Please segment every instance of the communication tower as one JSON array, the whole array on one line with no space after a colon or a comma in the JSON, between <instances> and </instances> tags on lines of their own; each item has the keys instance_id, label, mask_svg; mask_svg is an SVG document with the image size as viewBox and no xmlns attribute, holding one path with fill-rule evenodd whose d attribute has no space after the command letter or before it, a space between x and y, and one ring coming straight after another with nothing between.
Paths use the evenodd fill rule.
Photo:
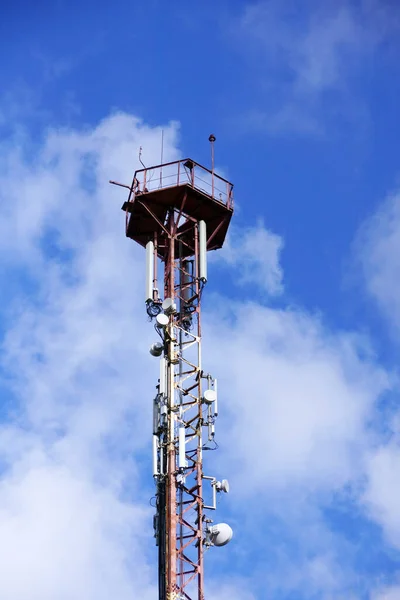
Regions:
<instances>
[{"instance_id":1,"label":"communication tower","mask_svg":"<svg viewBox=\"0 0 400 600\"><path fill-rule=\"evenodd\" d=\"M214 172L214 138L211 134L212 167L210 171L190 158L136 170L131 186L110 182L129 189L128 199L122 207L126 214L126 235L146 249L146 273L145 306L159 339L150 347L150 353L159 359L159 377L153 404L153 475L156 486L156 513L154 519L154 534L158 548L159 600L204 600L203 571L204 551L213 546L224 546L232 537L232 529L225 523L214 525L209 512L216 509L217 494L230 491L227 480L220 481L203 473L203 454L205 450L217 448L215 437L215 423L218 412L217 380L203 369L201 341L201 299L207 280L207 251L219 249L223 245L233 212L233 185ZM158 268L163 264L163 286L160 291Z\"/></svg>"}]
</instances>

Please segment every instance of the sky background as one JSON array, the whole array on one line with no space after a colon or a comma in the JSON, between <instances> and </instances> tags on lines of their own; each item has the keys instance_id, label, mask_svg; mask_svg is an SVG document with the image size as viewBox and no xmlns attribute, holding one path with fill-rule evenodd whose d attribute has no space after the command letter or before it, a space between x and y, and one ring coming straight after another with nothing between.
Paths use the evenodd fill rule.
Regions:
<instances>
[{"instance_id":1,"label":"sky background","mask_svg":"<svg viewBox=\"0 0 400 600\"><path fill-rule=\"evenodd\" d=\"M206 558L206 600L400 600L400 443L399 428L400 238L399 105L400 9L394 0L271 1L129 2L18 0L0 6L0 563L0 597L9 600L150 600L156 598L156 549L152 539L151 412L158 367L147 351L155 336L144 311L144 251L124 237L123 190L107 184L112 179L130 183L141 145L145 164L159 163L162 130L166 161L189 156L208 167L210 163L209 133L216 134L216 169L235 184L236 211L225 248L210 258L209 279L204 295L204 367L219 379L218 453L206 457L206 472L230 479L231 493L220 502L217 519L231 523L235 536L228 546L210 551Z\"/></svg>"}]
</instances>

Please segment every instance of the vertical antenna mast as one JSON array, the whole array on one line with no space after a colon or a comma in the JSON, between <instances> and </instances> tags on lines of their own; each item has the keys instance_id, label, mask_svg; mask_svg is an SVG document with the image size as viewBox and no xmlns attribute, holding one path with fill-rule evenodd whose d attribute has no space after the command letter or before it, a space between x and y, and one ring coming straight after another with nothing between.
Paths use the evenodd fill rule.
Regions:
<instances>
[{"instance_id":1,"label":"vertical antenna mast","mask_svg":"<svg viewBox=\"0 0 400 600\"><path fill-rule=\"evenodd\" d=\"M164 130L162 130L161 135L161 151L160 170L160 189L162 186L162 171L163 157L164 139Z\"/></svg>"},{"instance_id":2,"label":"vertical antenna mast","mask_svg":"<svg viewBox=\"0 0 400 600\"><path fill-rule=\"evenodd\" d=\"M163 186L162 172L163 164L135 171L136 187L117 184L130 190L128 200L122 207L127 216L126 235L146 248L146 283L145 290L146 310L160 338L151 346L150 353L159 359L159 378L153 403L153 450L152 471L156 486L156 513L154 519L154 531L158 553L159 600L204 600L204 551L213 546L223 546L233 537L231 528L223 523L213 526L207 512L216 510L217 493L230 491L228 482L203 474L203 450L217 447L215 440L215 423L217 416L217 380L203 370L202 357L201 302L203 290L207 280L207 251L222 248L233 211L233 185L214 173L214 136L210 136L212 151L212 171L189 159L168 163L168 174L174 171L175 180ZM160 259L164 266L164 300L158 296L157 263ZM216 201L214 194L214 179L218 180L218 189L226 190ZM160 173L159 187L148 173ZM204 190L204 183L211 180L211 186Z\"/></svg>"},{"instance_id":3,"label":"vertical antenna mast","mask_svg":"<svg viewBox=\"0 0 400 600\"><path fill-rule=\"evenodd\" d=\"M212 176L212 197L214 197L214 170L215 166L214 159L214 144L216 140L215 136L212 133L209 137L209 141L211 145L211 162L212 168L211 166Z\"/></svg>"}]
</instances>

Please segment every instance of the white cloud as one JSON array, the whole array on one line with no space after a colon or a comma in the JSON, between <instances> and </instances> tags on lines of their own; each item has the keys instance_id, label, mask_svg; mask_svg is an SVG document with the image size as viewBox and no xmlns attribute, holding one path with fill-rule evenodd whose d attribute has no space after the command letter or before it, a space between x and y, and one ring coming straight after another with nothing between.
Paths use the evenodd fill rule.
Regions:
<instances>
[{"instance_id":1,"label":"white cloud","mask_svg":"<svg viewBox=\"0 0 400 600\"><path fill-rule=\"evenodd\" d=\"M399 600L400 598L400 586L391 586L373 595L373 599L371 600Z\"/></svg>"},{"instance_id":2,"label":"white cloud","mask_svg":"<svg viewBox=\"0 0 400 600\"><path fill-rule=\"evenodd\" d=\"M146 351L153 332L146 320L142 304L143 252L123 236L124 216L120 208L126 192L108 185L109 178L130 182L139 145L143 145L148 162L157 162L161 128L150 128L128 115L116 114L87 131L50 131L43 147L37 147L33 160L27 160L20 146L4 148L0 180L0 258L4 267L17 279L10 298L5 289L4 300L8 313L1 323L5 332L0 365L8 374L4 381L18 401L0 428L0 529L6 532L0 540L0 555L7 555L7 577L0 577L0 596L13 600L68 598L153 597L155 557L147 499L152 492L151 476L146 477L140 462L149 461L151 395L158 374ZM249 480L266 497L275 491L287 498L281 510L297 512L291 498L304 507L300 498L336 489L360 475L368 442L366 424L379 394L391 384L386 373L377 366L366 340L352 333L329 332L318 317L295 309L272 310L255 303L229 303L223 295L205 317L205 367L219 377L221 422L216 428L227 450L221 453L220 466L235 483L237 499L239 485ZM282 272L279 263L282 240L259 225L248 229L242 238L232 237L224 258L246 286L258 282L270 295L282 291ZM319 550L307 566L316 588L339 598L331 580L336 561L319 547L320 526L310 537L311 510L301 538L309 537ZM164 126L164 152L167 160L177 157L177 125ZM235 591L248 589L240 583L223 586L220 595L230 597ZM147 563L148 551L152 557L152 569ZM300 577L294 585L304 585ZM289 561L282 564L283 574Z\"/></svg>"},{"instance_id":3,"label":"white cloud","mask_svg":"<svg viewBox=\"0 0 400 600\"><path fill-rule=\"evenodd\" d=\"M235 443L230 446L230 458L235 457L236 477L240 480L241 488L252 491L256 488L285 489L291 490L298 485L309 490L337 489L359 475L368 441L366 430L377 397L391 384L387 374L375 364L373 355L369 354L367 341L353 334L328 332L318 318L296 310L274 310L251 303L227 305L222 301L213 317L215 336L209 331L212 362L222 381L221 389L222 401L232 420L225 434L225 442L234 439ZM251 472L251 485L246 488L242 482L247 480Z\"/></svg>"},{"instance_id":4,"label":"white cloud","mask_svg":"<svg viewBox=\"0 0 400 600\"><path fill-rule=\"evenodd\" d=\"M389 331L396 343L400 325L400 259L400 194L394 193L388 197L362 225L356 238L355 249L357 262L361 267L364 286L386 320L389 327ZM363 500L366 510L373 520L381 525L386 539L395 547L400 548L400 511L398 499L400 495L400 478L399 474L400 450L398 435L400 414L397 410L390 424L391 440L385 444L370 449L366 465L366 476ZM375 596L380 600L388 600L400 598L400 588L392 587Z\"/></svg>"},{"instance_id":5,"label":"white cloud","mask_svg":"<svg viewBox=\"0 0 400 600\"><path fill-rule=\"evenodd\" d=\"M155 597L154 575L155 547L151 551L154 566L149 570L147 559L152 540L151 515L147 500L153 492L151 476L139 483L137 462L130 457L147 446L154 378L148 366L147 343L151 334L143 312L141 288L135 279L141 275L140 251L124 237L124 216L120 208L126 194L108 184L109 178L130 182L139 145L143 146L149 161L157 159L161 129L148 127L128 115L116 114L89 131L50 131L43 148L38 148L33 162L26 162L22 148L4 149L0 204L1 262L20 279L19 291L8 308L13 321L2 321L6 334L2 348L2 366L16 401L8 418L0 427L0 514L2 570L0 596L15 600L101 598ZM165 128L164 142L165 156L176 157L177 127L173 124ZM86 169L89 160L93 170Z\"/></svg>"},{"instance_id":6,"label":"white cloud","mask_svg":"<svg viewBox=\"0 0 400 600\"><path fill-rule=\"evenodd\" d=\"M232 580L228 583L218 580L211 582L211 585L208 585L207 596L210 600L255 600L255 596L251 592L245 584L246 582L241 581L238 577L235 577L233 582ZM249 582L247 582L247 586L249 586Z\"/></svg>"},{"instance_id":7,"label":"white cloud","mask_svg":"<svg viewBox=\"0 0 400 600\"><path fill-rule=\"evenodd\" d=\"M310 596L318 597L324 600L358 600L359 598L350 591L352 582L349 570L345 565L341 564L341 557L332 555L328 552L322 553L305 561L298 568L294 567L294 577L290 587L292 591L299 589L307 589ZM322 539L324 539L324 532L322 529Z\"/></svg>"},{"instance_id":8,"label":"white cloud","mask_svg":"<svg viewBox=\"0 0 400 600\"><path fill-rule=\"evenodd\" d=\"M285 65L292 75L294 86L298 92L313 93L341 85L341 66L347 47L361 51L363 35L362 26L349 6L338 5L331 10L327 7L319 11L309 4L305 11L298 9L291 5L282 6L275 2L260 2L247 8L243 18L243 26L251 31L263 45L266 58L274 65L277 63Z\"/></svg>"},{"instance_id":9,"label":"white cloud","mask_svg":"<svg viewBox=\"0 0 400 600\"><path fill-rule=\"evenodd\" d=\"M224 247L216 256L216 260L226 264L230 268L236 284L243 286L248 286L249 289L257 288L273 297L283 292L283 272L280 263L280 257L283 246L282 238L266 229L261 221L257 226L240 228L233 226Z\"/></svg>"},{"instance_id":10,"label":"white cloud","mask_svg":"<svg viewBox=\"0 0 400 600\"><path fill-rule=\"evenodd\" d=\"M394 441L386 446L378 448L370 457L367 470L368 481L364 497L364 501L368 509L374 520L381 524L388 540L395 546L400 548L400 508L399 504L400 492L400 473L399 469L400 461L400 445Z\"/></svg>"},{"instance_id":11,"label":"white cloud","mask_svg":"<svg viewBox=\"0 0 400 600\"><path fill-rule=\"evenodd\" d=\"M371 217L367 219L360 229L356 242L357 257L363 271L365 285L369 293L382 311L388 322L397 334L400 326L400 194L395 193L386 200Z\"/></svg>"},{"instance_id":12,"label":"white cloud","mask_svg":"<svg viewBox=\"0 0 400 600\"><path fill-rule=\"evenodd\" d=\"M143 597L151 598L151 577L142 548L148 545L143 529L143 523L149 521L146 511L118 500L115 493L103 486L93 484L88 477L83 477L77 470L66 467L64 460L50 460L44 456L40 457L31 455L24 456L23 462L14 464L13 475L6 476L0 485L0 525L2 533L0 552L2 559L2 575L0 589L3 597L17 600L48 598L66 599L75 598L108 598L114 593L123 598L131 598L132 593L140 594L143 588ZM33 451L38 455L38 444Z\"/></svg>"},{"instance_id":13,"label":"white cloud","mask_svg":"<svg viewBox=\"0 0 400 600\"><path fill-rule=\"evenodd\" d=\"M236 30L241 39L240 48L246 53L250 52L253 59L257 56L258 73L261 83L260 87L266 91L264 107L258 106L245 118L249 126L260 126L274 133L287 131L321 134L324 128L323 123L328 116L342 117L346 115L365 114L358 97L356 113L355 108L355 95L353 83L355 69L368 69L370 58L378 49L383 40L389 40L399 24L399 18L396 12L387 10L377 2L364 1L355 6L348 2L328 2L323 4L311 1L299 5L293 2L283 3L273 0L256 2L246 7Z\"/></svg>"}]
</instances>

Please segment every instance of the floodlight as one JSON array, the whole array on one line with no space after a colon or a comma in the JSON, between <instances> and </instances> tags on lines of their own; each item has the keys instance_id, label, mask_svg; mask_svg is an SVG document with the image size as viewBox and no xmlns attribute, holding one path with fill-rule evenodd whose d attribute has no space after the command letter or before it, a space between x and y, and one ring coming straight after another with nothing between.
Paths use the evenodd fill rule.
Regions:
<instances>
[{"instance_id":1,"label":"floodlight","mask_svg":"<svg viewBox=\"0 0 400 600\"><path fill-rule=\"evenodd\" d=\"M149 350L151 355L157 357L161 356L164 347L162 343L158 342L156 342L152 344Z\"/></svg>"},{"instance_id":2,"label":"floodlight","mask_svg":"<svg viewBox=\"0 0 400 600\"><path fill-rule=\"evenodd\" d=\"M160 313L161 314L157 315L156 320L158 326L164 328L168 326L169 320L168 316L166 314Z\"/></svg>"},{"instance_id":3,"label":"floodlight","mask_svg":"<svg viewBox=\"0 0 400 600\"><path fill-rule=\"evenodd\" d=\"M211 543L216 546L220 547L225 545L231 541L233 534L233 530L227 523L221 523L210 527L208 531L210 538Z\"/></svg>"}]
</instances>

